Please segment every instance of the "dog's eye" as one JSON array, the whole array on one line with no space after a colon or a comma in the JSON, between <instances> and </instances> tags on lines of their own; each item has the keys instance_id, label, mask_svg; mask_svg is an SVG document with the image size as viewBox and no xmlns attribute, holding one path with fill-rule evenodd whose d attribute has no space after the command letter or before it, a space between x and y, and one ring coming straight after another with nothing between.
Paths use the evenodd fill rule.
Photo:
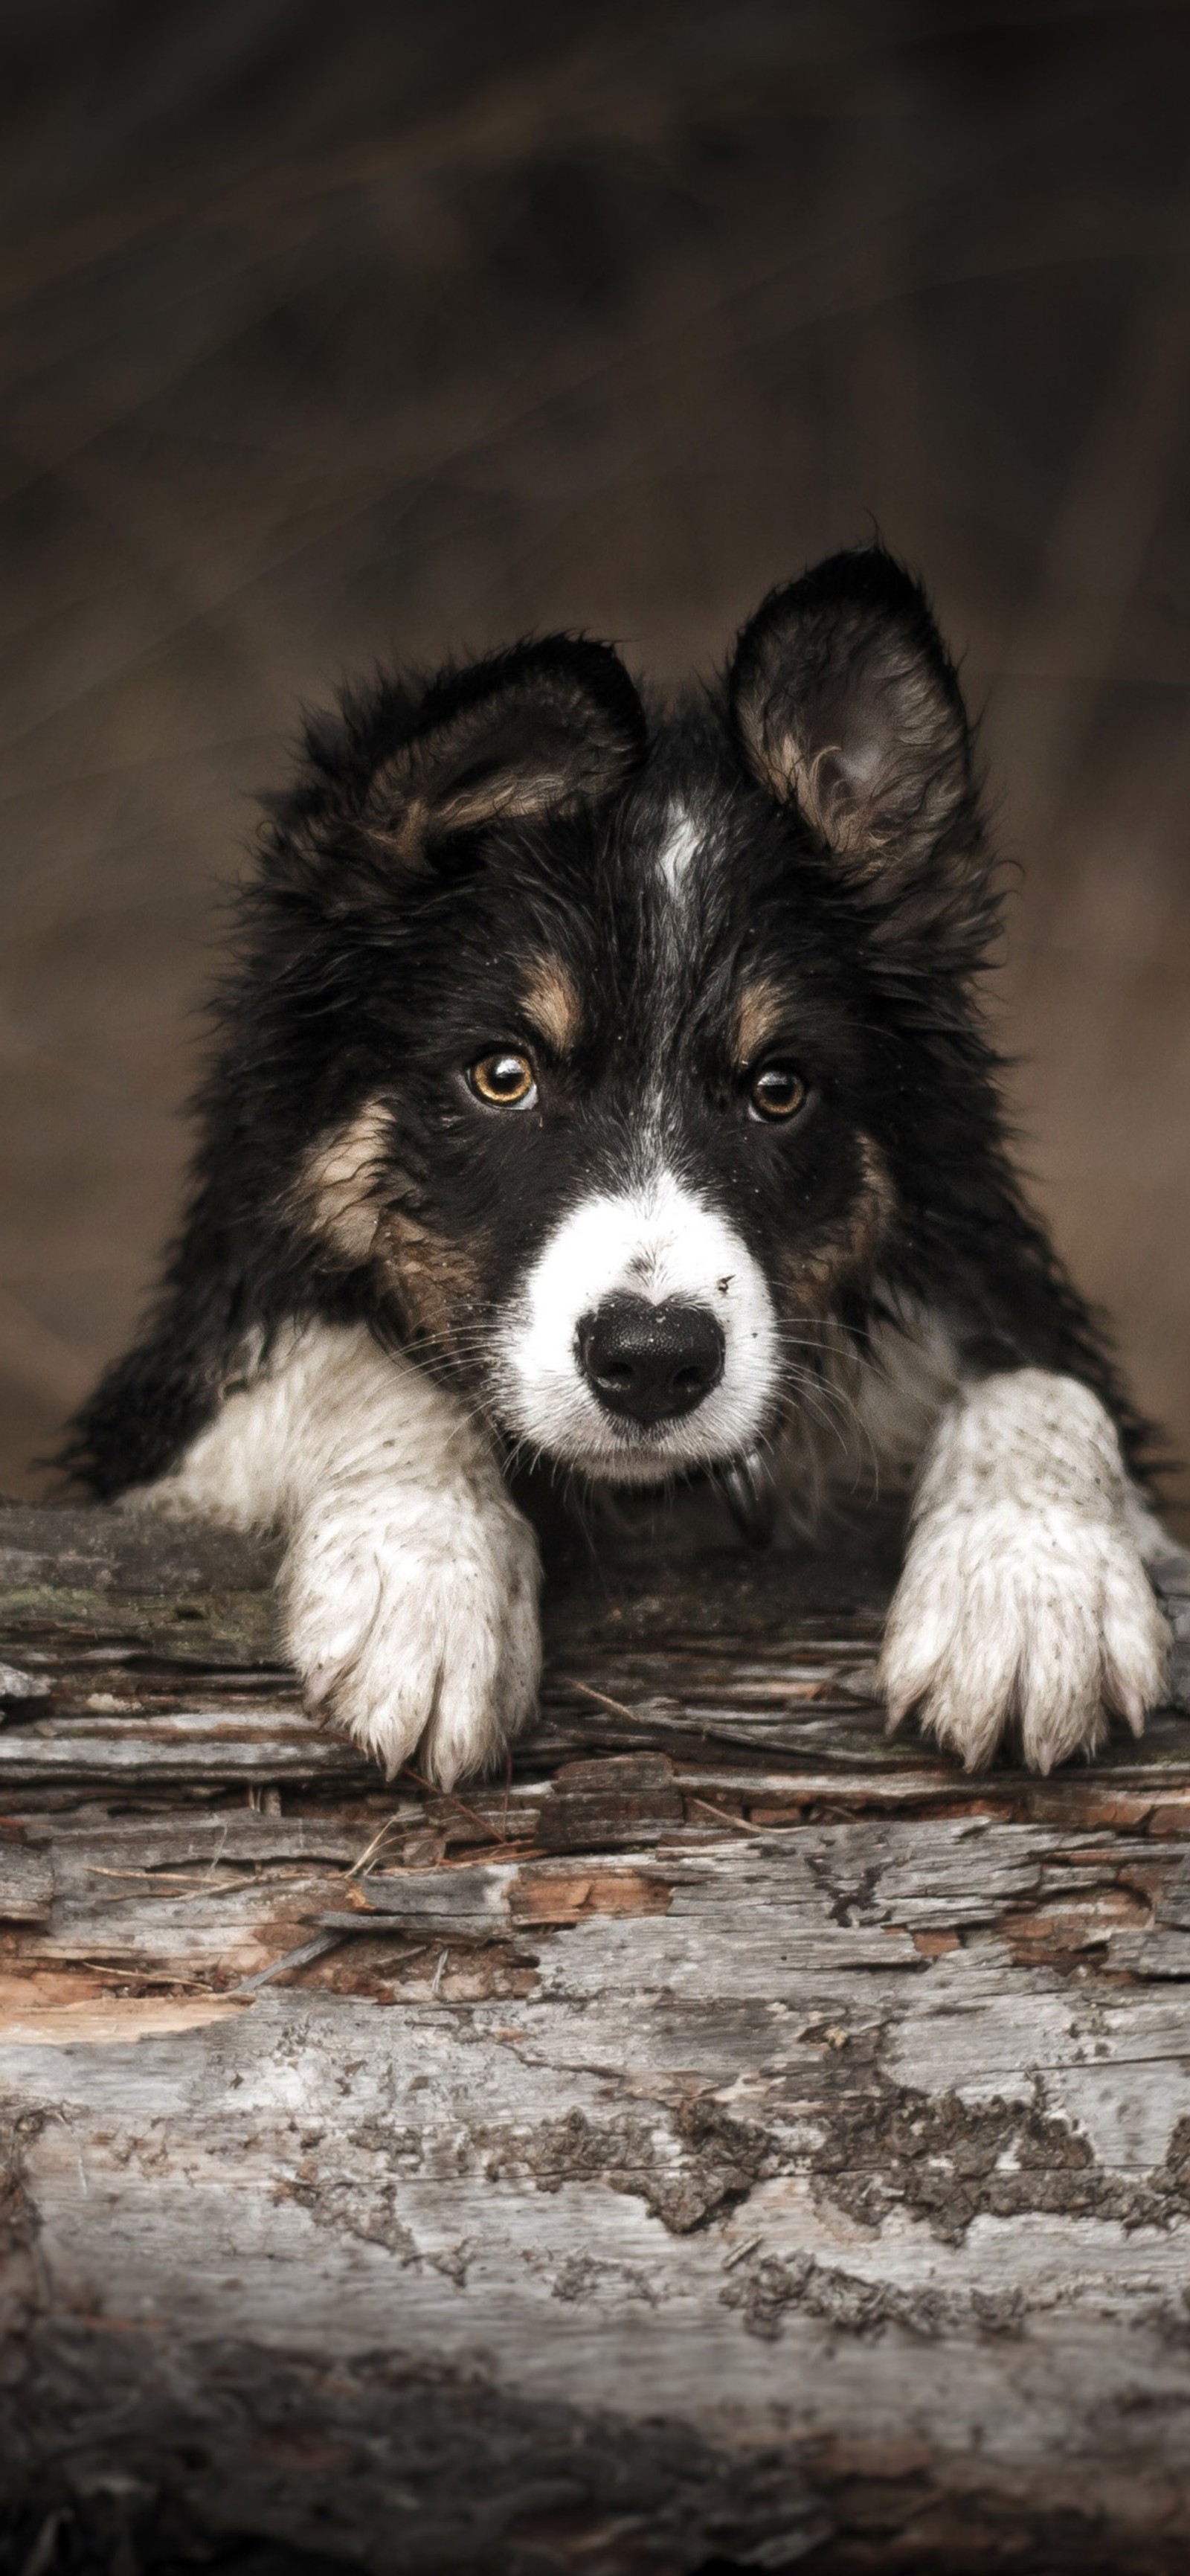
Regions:
<instances>
[{"instance_id":1,"label":"dog's eye","mask_svg":"<svg viewBox=\"0 0 1190 2576\"><path fill-rule=\"evenodd\" d=\"M807 1097L808 1085L793 1067L782 1064L768 1064L752 1078L749 1095L750 1113L753 1117L770 1121L789 1120L803 1106Z\"/></svg>"},{"instance_id":2,"label":"dog's eye","mask_svg":"<svg viewBox=\"0 0 1190 2576\"><path fill-rule=\"evenodd\" d=\"M500 1047L483 1056L470 1066L467 1077L472 1093L487 1105L505 1107L524 1107L536 1097L536 1077L530 1057L518 1050Z\"/></svg>"}]
</instances>

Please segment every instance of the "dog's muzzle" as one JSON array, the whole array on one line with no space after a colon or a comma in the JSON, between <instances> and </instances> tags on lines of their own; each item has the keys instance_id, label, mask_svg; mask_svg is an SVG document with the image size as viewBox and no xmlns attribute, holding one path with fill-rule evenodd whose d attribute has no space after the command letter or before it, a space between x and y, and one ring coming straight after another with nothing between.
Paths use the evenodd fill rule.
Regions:
<instances>
[{"instance_id":1,"label":"dog's muzzle","mask_svg":"<svg viewBox=\"0 0 1190 2576\"><path fill-rule=\"evenodd\" d=\"M655 1302L622 1292L608 1297L578 1324L575 1347L582 1374L604 1411L613 1417L652 1427L692 1413L723 1377L726 1339L716 1317L707 1307L675 1300Z\"/></svg>"}]
</instances>

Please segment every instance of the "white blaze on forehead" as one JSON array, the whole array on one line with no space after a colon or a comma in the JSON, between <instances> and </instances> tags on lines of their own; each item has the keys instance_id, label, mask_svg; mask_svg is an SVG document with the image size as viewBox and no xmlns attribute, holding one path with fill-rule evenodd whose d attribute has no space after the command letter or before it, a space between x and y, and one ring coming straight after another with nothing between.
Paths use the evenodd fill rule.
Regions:
<instances>
[{"instance_id":1,"label":"white blaze on forehead","mask_svg":"<svg viewBox=\"0 0 1190 2576\"><path fill-rule=\"evenodd\" d=\"M778 1374L778 1331L763 1273L737 1231L669 1172L660 1172L650 1184L630 1193L596 1196L578 1205L547 1240L497 1341L501 1410L509 1430L554 1457L616 1481L653 1482L667 1473L731 1457L754 1442L772 1406ZM578 1324L610 1296L627 1293L658 1303L675 1300L703 1307L714 1314L725 1336L723 1377L692 1414L647 1428L608 1416L583 1377L576 1346Z\"/></svg>"},{"instance_id":2,"label":"white blaze on forehead","mask_svg":"<svg viewBox=\"0 0 1190 2576\"><path fill-rule=\"evenodd\" d=\"M665 833L657 853L660 872L671 894L675 895L680 891L689 867L703 843L704 834L684 806L675 803L669 810Z\"/></svg>"}]
</instances>

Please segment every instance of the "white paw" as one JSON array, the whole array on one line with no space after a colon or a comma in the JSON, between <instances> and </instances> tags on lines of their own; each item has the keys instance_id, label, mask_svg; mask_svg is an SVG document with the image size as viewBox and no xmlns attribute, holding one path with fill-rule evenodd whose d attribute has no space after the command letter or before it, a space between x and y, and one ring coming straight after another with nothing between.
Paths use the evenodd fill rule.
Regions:
<instances>
[{"instance_id":1,"label":"white paw","mask_svg":"<svg viewBox=\"0 0 1190 2576\"><path fill-rule=\"evenodd\" d=\"M345 1485L317 1497L296 1532L281 1579L286 1647L302 1677L308 1705L333 1718L392 1775L415 1753L426 1775L448 1788L458 1777L488 1768L535 1706L540 1667L538 1613L539 1560L533 1533L495 1478L479 1492L473 1479L445 1490Z\"/></svg>"},{"instance_id":2,"label":"white paw","mask_svg":"<svg viewBox=\"0 0 1190 2576\"><path fill-rule=\"evenodd\" d=\"M1090 1755L1104 1740L1108 1710L1122 1715L1138 1736L1147 1710L1161 1699L1170 1637L1125 1520L1054 1503L1029 1507L1008 1498L973 1509L941 1507L923 1517L914 1533L887 1625L880 1670L892 1730L916 1707L923 1729L973 1770L988 1763L1009 1728L1017 1729L1024 1763L1043 1774L1079 1749Z\"/></svg>"}]
</instances>

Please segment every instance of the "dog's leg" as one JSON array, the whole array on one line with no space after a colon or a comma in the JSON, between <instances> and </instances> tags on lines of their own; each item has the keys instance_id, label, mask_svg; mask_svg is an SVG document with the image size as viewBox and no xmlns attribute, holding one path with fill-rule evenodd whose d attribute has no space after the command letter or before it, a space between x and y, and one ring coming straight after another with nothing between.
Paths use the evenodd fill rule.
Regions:
<instances>
[{"instance_id":1,"label":"dog's leg","mask_svg":"<svg viewBox=\"0 0 1190 2576\"><path fill-rule=\"evenodd\" d=\"M1010 1721L1019 1725L1024 1760L1042 1773L1079 1748L1090 1754L1103 1739L1108 1709L1121 1713L1136 1734L1162 1693L1170 1637L1144 1570L1144 1562L1170 1545L1127 1479L1114 1426L1099 1398L1076 1380L1034 1369L994 1375L962 1392L944 1412L925 1457L904 1570L890 1613L880 1669L893 1728L916 1706L924 1728L974 1770L989 1761Z\"/></svg>"},{"instance_id":2,"label":"dog's leg","mask_svg":"<svg viewBox=\"0 0 1190 2576\"><path fill-rule=\"evenodd\" d=\"M466 1407L406 1359L382 1353L363 1328L313 1326L293 1335L253 1383L227 1396L215 1423L196 1440L175 1474L127 1499L178 1513L196 1512L242 1528L280 1527L288 1542L280 1580L284 1641L312 1707L329 1714L392 1773L418 1748L425 1769L443 1785L486 1766L534 1707L539 1673L538 1558L534 1534L511 1502L485 1433Z\"/></svg>"}]
</instances>

